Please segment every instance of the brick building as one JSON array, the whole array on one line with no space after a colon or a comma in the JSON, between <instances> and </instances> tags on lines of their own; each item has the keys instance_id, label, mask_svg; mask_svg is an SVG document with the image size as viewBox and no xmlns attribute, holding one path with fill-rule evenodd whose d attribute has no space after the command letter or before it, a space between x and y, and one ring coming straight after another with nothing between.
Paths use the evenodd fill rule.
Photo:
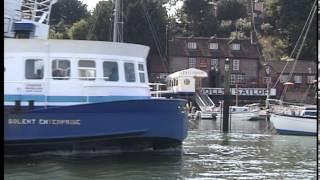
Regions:
<instances>
[{"instance_id":1,"label":"brick building","mask_svg":"<svg viewBox=\"0 0 320 180\"><path fill-rule=\"evenodd\" d=\"M290 73L294 65L293 61L286 62L288 61L270 61L264 65L270 66L271 82L271 87L276 87L277 95L280 96L284 88L283 82L284 83L288 81L294 83L293 85L288 87L285 97L285 101L304 103L314 103L315 99L315 87L314 80L316 80L317 70L317 66L315 61L309 61L297 60L295 66L290 79ZM260 78L263 83L266 88L266 74L265 70L261 70ZM277 85L275 86L275 82ZM278 80L279 77L279 82Z\"/></svg>"},{"instance_id":2,"label":"brick building","mask_svg":"<svg viewBox=\"0 0 320 180\"><path fill-rule=\"evenodd\" d=\"M223 87L224 77L224 67L226 58L230 58L230 80L231 86L235 86L236 83L243 87L259 87L259 57L256 45L251 44L249 40L233 40L225 38L219 38L211 37L213 38L191 37L177 37L169 41L169 71L170 73L189 68L197 68L206 71L209 77L203 81L203 87Z\"/></svg>"}]
</instances>

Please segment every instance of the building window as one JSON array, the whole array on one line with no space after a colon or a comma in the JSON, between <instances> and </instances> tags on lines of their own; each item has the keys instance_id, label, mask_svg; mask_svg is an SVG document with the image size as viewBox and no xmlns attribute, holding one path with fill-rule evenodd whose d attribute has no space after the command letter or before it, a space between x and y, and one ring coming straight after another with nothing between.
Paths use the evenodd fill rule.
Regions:
<instances>
[{"instance_id":1,"label":"building window","mask_svg":"<svg viewBox=\"0 0 320 180\"><path fill-rule=\"evenodd\" d=\"M44 64L43 60L39 59L28 59L26 60L25 69L25 78L28 79L43 79L44 73Z\"/></svg>"},{"instance_id":2,"label":"building window","mask_svg":"<svg viewBox=\"0 0 320 180\"><path fill-rule=\"evenodd\" d=\"M188 49L197 49L197 45L196 42L188 42L187 45Z\"/></svg>"},{"instance_id":3,"label":"building window","mask_svg":"<svg viewBox=\"0 0 320 180\"><path fill-rule=\"evenodd\" d=\"M289 80L289 76L287 75L280 75L280 83L284 83L288 81Z\"/></svg>"},{"instance_id":4,"label":"building window","mask_svg":"<svg viewBox=\"0 0 320 180\"><path fill-rule=\"evenodd\" d=\"M108 61L104 61L103 64L103 76L105 81L118 81L119 79L118 65L117 62Z\"/></svg>"},{"instance_id":5,"label":"building window","mask_svg":"<svg viewBox=\"0 0 320 180\"><path fill-rule=\"evenodd\" d=\"M211 69L214 70L218 71L219 70L218 66L219 68L219 63L218 59L211 59Z\"/></svg>"},{"instance_id":6,"label":"building window","mask_svg":"<svg viewBox=\"0 0 320 180\"><path fill-rule=\"evenodd\" d=\"M245 81L245 75L243 74L231 74L230 79L230 84L233 85L237 84L242 83Z\"/></svg>"},{"instance_id":7,"label":"building window","mask_svg":"<svg viewBox=\"0 0 320 180\"><path fill-rule=\"evenodd\" d=\"M145 83L146 80L145 79L144 65L142 64L138 64L138 68L140 81L141 83Z\"/></svg>"},{"instance_id":8,"label":"building window","mask_svg":"<svg viewBox=\"0 0 320 180\"><path fill-rule=\"evenodd\" d=\"M240 50L240 44L238 43L234 43L231 45L231 49L234 50Z\"/></svg>"},{"instance_id":9,"label":"building window","mask_svg":"<svg viewBox=\"0 0 320 180\"><path fill-rule=\"evenodd\" d=\"M295 75L294 78L294 82L297 83L302 83L302 76L300 75Z\"/></svg>"},{"instance_id":10,"label":"building window","mask_svg":"<svg viewBox=\"0 0 320 180\"><path fill-rule=\"evenodd\" d=\"M315 76L307 76L307 83L309 84L313 84L314 82L313 81L315 80Z\"/></svg>"},{"instance_id":11,"label":"building window","mask_svg":"<svg viewBox=\"0 0 320 180\"><path fill-rule=\"evenodd\" d=\"M70 78L70 61L68 60L58 59L56 59L52 61L52 78L56 80L66 80Z\"/></svg>"},{"instance_id":12,"label":"building window","mask_svg":"<svg viewBox=\"0 0 320 180\"><path fill-rule=\"evenodd\" d=\"M5 17L4 20L4 33L8 33L9 32L10 22L10 18Z\"/></svg>"},{"instance_id":13,"label":"building window","mask_svg":"<svg viewBox=\"0 0 320 180\"><path fill-rule=\"evenodd\" d=\"M209 49L213 50L217 50L218 48L218 43L209 43Z\"/></svg>"},{"instance_id":14,"label":"building window","mask_svg":"<svg viewBox=\"0 0 320 180\"><path fill-rule=\"evenodd\" d=\"M189 68L195 68L196 66L196 58L189 58L188 60Z\"/></svg>"},{"instance_id":15,"label":"building window","mask_svg":"<svg viewBox=\"0 0 320 180\"><path fill-rule=\"evenodd\" d=\"M128 82L135 82L136 80L135 75L135 71L134 64L132 63L124 63L125 76L125 80Z\"/></svg>"},{"instance_id":16,"label":"building window","mask_svg":"<svg viewBox=\"0 0 320 180\"><path fill-rule=\"evenodd\" d=\"M89 60L79 60L78 65L78 75L80 80L95 80L96 74L96 66L95 61Z\"/></svg>"},{"instance_id":17,"label":"building window","mask_svg":"<svg viewBox=\"0 0 320 180\"><path fill-rule=\"evenodd\" d=\"M233 71L239 71L239 64L240 64L239 60L235 59L233 60L232 61L232 65Z\"/></svg>"}]
</instances>

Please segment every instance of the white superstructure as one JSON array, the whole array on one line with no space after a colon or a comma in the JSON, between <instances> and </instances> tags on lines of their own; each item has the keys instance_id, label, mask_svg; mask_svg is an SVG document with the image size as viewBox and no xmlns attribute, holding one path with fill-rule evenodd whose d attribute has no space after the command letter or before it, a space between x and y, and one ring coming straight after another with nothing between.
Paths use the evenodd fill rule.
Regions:
<instances>
[{"instance_id":1,"label":"white superstructure","mask_svg":"<svg viewBox=\"0 0 320 180\"><path fill-rule=\"evenodd\" d=\"M148 80L146 62L146 58L149 51L149 47L135 44L93 41L57 40L21 39L5 39L4 64L5 71L4 76L4 83L5 105L12 105L17 101L21 101L22 105L34 100L34 105L67 105L106 101L149 98L150 92L148 84Z\"/></svg>"}]
</instances>

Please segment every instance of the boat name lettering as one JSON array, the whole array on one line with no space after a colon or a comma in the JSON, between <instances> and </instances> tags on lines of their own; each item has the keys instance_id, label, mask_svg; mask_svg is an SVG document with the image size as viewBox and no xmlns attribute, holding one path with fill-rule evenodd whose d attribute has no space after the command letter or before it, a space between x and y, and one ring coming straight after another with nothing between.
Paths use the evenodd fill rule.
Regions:
<instances>
[{"instance_id":1,"label":"boat name lettering","mask_svg":"<svg viewBox=\"0 0 320 180\"><path fill-rule=\"evenodd\" d=\"M9 118L8 120L8 124L19 125L33 125L37 124L42 125L80 125L80 120L61 120L49 119L51 120L45 119L29 119L21 118L23 119L15 118Z\"/></svg>"},{"instance_id":2,"label":"boat name lettering","mask_svg":"<svg viewBox=\"0 0 320 180\"><path fill-rule=\"evenodd\" d=\"M265 88L230 88L231 93L232 95L249 96L265 96L268 94L268 90ZM201 89L202 93L210 95L224 95L224 89L222 88L203 88ZM270 88L270 94L271 96L275 96L276 95L276 91L273 87L271 90Z\"/></svg>"},{"instance_id":3,"label":"boat name lettering","mask_svg":"<svg viewBox=\"0 0 320 180\"><path fill-rule=\"evenodd\" d=\"M24 90L26 91L24 92L42 92L43 90L42 84L25 84Z\"/></svg>"},{"instance_id":4,"label":"boat name lettering","mask_svg":"<svg viewBox=\"0 0 320 180\"><path fill-rule=\"evenodd\" d=\"M8 124L14 124L21 125L32 124L36 124L36 119L8 119Z\"/></svg>"}]
</instances>

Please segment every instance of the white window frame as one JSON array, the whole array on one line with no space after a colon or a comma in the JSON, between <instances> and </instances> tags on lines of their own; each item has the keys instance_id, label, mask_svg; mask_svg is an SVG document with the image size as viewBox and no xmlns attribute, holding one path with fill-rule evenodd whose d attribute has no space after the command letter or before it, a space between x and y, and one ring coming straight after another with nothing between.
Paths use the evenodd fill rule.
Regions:
<instances>
[{"instance_id":1,"label":"white window frame","mask_svg":"<svg viewBox=\"0 0 320 180\"><path fill-rule=\"evenodd\" d=\"M27 58L29 59L25 59L24 66L25 73L24 74L24 78L27 80L43 80L45 75L45 63L43 59L39 58ZM42 67L41 68L42 72L40 71L42 74L41 73L41 78L37 77L27 77L27 71L26 69L27 61L31 61L29 60L38 61L42 63ZM36 68L36 64L34 64L34 70L38 70L37 71L40 69L38 67L38 69ZM33 76L37 76L37 72L33 72Z\"/></svg>"},{"instance_id":2,"label":"white window frame","mask_svg":"<svg viewBox=\"0 0 320 180\"><path fill-rule=\"evenodd\" d=\"M209 47L208 48L212 50L217 50L219 46L218 47L218 43L209 43Z\"/></svg>"},{"instance_id":3,"label":"white window frame","mask_svg":"<svg viewBox=\"0 0 320 180\"><path fill-rule=\"evenodd\" d=\"M196 58L192 57L189 57L188 60L188 67L191 68L196 68L196 62L197 62Z\"/></svg>"},{"instance_id":4,"label":"white window frame","mask_svg":"<svg viewBox=\"0 0 320 180\"><path fill-rule=\"evenodd\" d=\"M113 82L118 82L120 78L119 67L119 63L117 61L113 60L103 60L102 63L102 69L103 77L104 81ZM105 71L104 64L108 62L109 63L116 63L117 73L117 80L111 80L105 76Z\"/></svg>"},{"instance_id":5,"label":"white window frame","mask_svg":"<svg viewBox=\"0 0 320 180\"><path fill-rule=\"evenodd\" d=\"M187 42L187 45L188 49L197 49L197 43L193 41L189 41L191 42Z\"/></svg>"},{"instance_id":6,"label":"white window frame","mask_svg":"<svg viewBox=\"0 0 320 180\"><path fill-rule=\"evenodd\" d=\"M7 17L5 17L4 20L4 33L9 33L10 24L11 22L11 18Z\"/></svg>"},{"instance_id":7,"label":"white window frame","mask_svg":"<svg viewBox=\"0 0 320 180\"><path fill-rule=\"evenodd\" d=\"M136 71L135 63L131 62L124 62L123 64L125 79L125 81L129 83L133 83L137 82ZM128 73L126 70L126 64L133 64L133 73L130 75L134 75L134 80L132 80L128 79L127 73Z\"/></svg>"},{"instance_id":8,"label":"white window frame","mask_svg":"<svg viewBox=\"0 0 320 180\"><path fill-rule=\"evenodd\" d=\"M231 45L231 49L234 50L240 50L240 44L238 43L232 43Z\"/></svg>"},{"instance_id":9,"label":"white window frame","mask_svg":"<svg viewBox=\"0 0 320 180\"><path fill-rule=\"evenodd\" d=\"M314 79L315 81L315 76L313 75L308 75L307 78L307 83L309 84L313 84Z\"/></svg>"},{"instance_id":10,"label":"white window frame","mask_svg":"<svg viewBox=\"0 0 320 180\"><path fill-rule=\"evenodd\" d=\"M233 71L239 71L240 69L240 60L238 59L233 59L232 62L232 67Z\"/></svg>"},{"instance_id":11,"label":"white window frame","mask_svg":"<svg viewBox=\"0 0 320 180\"><path fill-rule=\"evenodd\" d=\"M97 72L97 67L96 69L97 64L95 60L93 60L87 59L89 60L83 59L79 59L81 60L78 60L77 66L78 72L78 76L79 80L83 80L92 81L96 80ZM90 61L94 62L94 67L81 67L79 66L80 62L81 61ZM94 76L89 76L81 77L80 74L79 70L89 70L90 73L92 71L94 74Z\"/></svg>"},{"instance_id":12,"label":"white window frame","mask_svg":"<svg viewBox=\"0 0 320 180\"><path fill-rule=\"evenodd\" d=\"M294 83L301 84L302 82L302 75L294 75Z\"/></svg>"},{"instance_id":13,"label":"white window frame","mask_svg":"<svg viewBox=\"0 0 320 180\"><path fill-rule=\"evenodd\" d=\"M230 79L230 83L231 85L235 85L237 81L238 83L241 82L239 83L245 82L245 75L243 74L231 74Z\"/></svg>"},{"instance_id":14,"label":"white window frame","mask_svg":"<svg viewBox=\"0 0 320 180\"><path fill-rule=\"evenodd\" d=\"M52 59L51 62L51 75L52 79L57 80L69 80L71 76L71 60L69 59L59 58L61 59ZM68 61L69 63L69 67L65 69L63 69L59 67L59 62L61 61ZM61 74L62 72L61 76L54 76L54 71L56 70L60 71ZM54 61L58 62L56 63L56 67L53 67L53 63Z\"/></svg>"},{"instance_id":15,"label":"white window frame","mask_svg":"<svg viewBox=\"0 0 320 180\"><path fill-rule=\"evenodd\" d=\"M140 83L146 83L147 79L146 81L145 69L145 65L141 63L138 63L138 71ZM141 76L145 77L144 78L144 80L143 82ZM141 65L140 67L141 64L142 66L142 70L140 70Z\"/></svg>"},{"instance_id":16,"label":"white window frame","mask_svg":"<svg viewBox=\"0 0 320 180\"><path fill-rule=\"evenodd\" d=\"M289 81L289 75L280 75L280 83L284 83L288 81Z\"/></svg>"},{"instance_id":17,"label":"white window frame","mask_svg":"<svg viewBox=\"0 0 320 180\"><path fill-rule=\"evenodd\" d=\"M216 72L217 71L219 70L219 59L211 59L210 62L211 68L215 68Z\"/></svg>"}]
</instances>

